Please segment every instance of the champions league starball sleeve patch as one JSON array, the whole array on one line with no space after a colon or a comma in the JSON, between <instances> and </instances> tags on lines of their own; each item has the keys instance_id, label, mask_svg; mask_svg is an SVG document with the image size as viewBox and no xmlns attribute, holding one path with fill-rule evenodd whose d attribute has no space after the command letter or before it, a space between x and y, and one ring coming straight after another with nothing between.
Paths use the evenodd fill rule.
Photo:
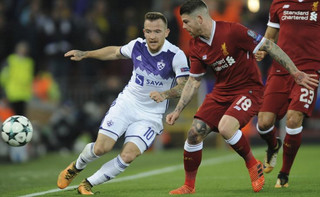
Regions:
<instances>
[{"instance_id":1,"label":"champions league starball sleeve patch","mask_svg":"<svg viewBox=\"0 0 320 197\"><path fill-rule=\"evenodd\" d=\"M259 34L258 34L252 30L248 30L247 32L248 36L252 37L256 42L260 42L262 40L263 36L262 36Z\"/></svg>"},{"instance_id":2,"label":"champions league starball sleeve patch","mask_svg":"<svg viewBox=\"0 0 320 197\"><path fill-rule=\"evenodd\" d=\"M183 72L187 72L191 69L187 67L184 67L180 69L182 73Z\"/></svg>"}]
</instances>

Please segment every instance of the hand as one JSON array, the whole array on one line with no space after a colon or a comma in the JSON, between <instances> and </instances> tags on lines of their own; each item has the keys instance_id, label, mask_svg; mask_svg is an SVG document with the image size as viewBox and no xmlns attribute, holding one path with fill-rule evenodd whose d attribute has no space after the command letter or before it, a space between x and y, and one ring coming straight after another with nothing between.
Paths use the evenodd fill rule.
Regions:
<instances>
[{"instance_id":1,"label":"hand","mask_svg":"<svg viewBox=\"0 0 320 197\"><path fill-rule=\"evenodd\" d=\"M267 52L265 51L261 51L259 50L256 54L255 52L255 57L257 61L261 61L263 58L264 60L264 58L267 54Z\"/></svg>"},{"instance_id":2,"label":"hand","mask_svg":"<svg viewBox=\"0 0 320 197\"><path fill-rule=\"evenodd\" d=\"M150 96L150 98L157 102L158 103L159 103L165 100L166 99L164 95L161 93L154 91L152 92L151 92L149 96Z\"/></svg>"},{"instance_id":3,"label":"hand","mask_svg":"<svg viewBox=\"0 0 320 197\"><path fill-rule=\"evenodd\" d=\"M314 90L313 89L311 86L315 87L319 87L318 86L319 81L316 79L315 78L319 76L316 74L309 74L299 71L297 73L293 74L294 79L296 82L298 84L305 87L310 90Z\"/></svg>"},{"instance_id":4,"label":"hand","mask_svg":"<svg viewBox=\"0 0 320 197\"><path fill-rule=\"evenodd\" d=\"M71 50L64 54L64 57L70 57L71 60L77 61L81 61L85 56L86 52L78 50Z\"/></svg>"},{"instance_id":5,"label":"hand","mask_svg":"<svg viewBox=\"0 0 320 197\"><path fill-rule=\"evenodd\" d=\"M174 125L175 121L179 118L180 113L176 111L174 111L172 112L166 116L166 122L170 125Z\"/></svg>"}]
</instances>

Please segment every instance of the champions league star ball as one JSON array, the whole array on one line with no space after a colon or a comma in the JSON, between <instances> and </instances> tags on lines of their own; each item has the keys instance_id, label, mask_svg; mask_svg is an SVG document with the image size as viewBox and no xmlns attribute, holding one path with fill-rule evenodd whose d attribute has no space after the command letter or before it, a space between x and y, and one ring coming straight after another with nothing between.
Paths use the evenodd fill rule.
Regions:
<instances>
[{"instance_id":1,"label":"champions league star ball","mask_svg":"<svg viewBox=\"0 0 320 197\"><path fill-rule=\"evenodd\" d=\"M18 147L19 146L23 146L29 142L31 141L33 133L33 128L31 123L26 117L19 115L14 115L5 120L1 127L1 135L4 141L8 144L12 146Z\"/></svg>"}]
</instances>

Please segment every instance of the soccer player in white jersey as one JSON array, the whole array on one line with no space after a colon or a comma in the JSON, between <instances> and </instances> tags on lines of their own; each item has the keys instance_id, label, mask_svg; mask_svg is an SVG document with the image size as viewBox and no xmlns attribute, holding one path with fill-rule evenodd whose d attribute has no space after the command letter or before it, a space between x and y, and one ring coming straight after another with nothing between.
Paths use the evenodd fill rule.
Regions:
<instances>
[{"instance_id":1,"label":"soccer player in white jersey","mask_svg":"<svg viewBox=\"0 0 320 197\"><path fill-rule=\"evenodd\" d=\"M72 60L79 61L85 58L93 58L101 60L113 60L127 58L131 58L133 62L133 69L132 76L128 84L113 103L102 121L96 142L87 144L78 158L59 174L57 182L58 187L62 189L67 187L79 172L85 168L89 162L90 163L111 150L120 136L125 135L125 141L121 153L116 157L107 162L97 171L91 176L83 180L78 187L79 194L92 195L92 187L96 185L101 184L114 178L128 167L133 160L149 148L152 144L156 135L161 134L163 130L162 118L168 105L168 99L180 97L184 85L187 80L189 73L189 68L187 63L187 59L183 51L166 40L169 33L167 26L167 20L163 14L156 12L148 12L145 16L144 27L143 32L146 39L138 38L121 47L117 46L110 46L96 50L88 51L71 50L64 55Z\"/></svg>"}]
</instances>

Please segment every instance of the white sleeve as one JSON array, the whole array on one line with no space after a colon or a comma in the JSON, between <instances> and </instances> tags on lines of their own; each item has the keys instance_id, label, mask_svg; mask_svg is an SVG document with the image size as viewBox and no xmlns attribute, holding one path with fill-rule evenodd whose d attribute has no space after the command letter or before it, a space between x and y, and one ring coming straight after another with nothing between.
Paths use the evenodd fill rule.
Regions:
<instances>
[{"instance_id":1,"label":"white sleeve","mask_svg":"<svg viewBox=\"0 0 320 197\"><path fill-rule=\"evenodd\" d=\"M142 42L143 40L142 38L138 38L136 39L131 41L127 44L123 46L120 48L120 52L123 56L131 59L132 51L134 46L137 41Z\"/></svg>"},{"instance_id":2,"label":"white sleeve","mask_svg":"<svg viewBox=\"0 0 320 197\"><path fill-rule=\"evenodd\" d=\"M176 74L176 77L188 76L190 74L189 71L190 70L188 66L187 59L183 51L181 50L179 50L175 55L172 61L173 69Z\"/></svg>"},{"instance_id":3,"label":"white sleeve","mask_svg":"<svg viewBox=\"0 0 320 197\"><path fill-rule=\"evenodd\" d=\"M253 54L257 53L258 51L261 47L264 42L265 42L266 38L264 36L259 43L255 48L253 52Z\"/></svg>"}]
</instances>

